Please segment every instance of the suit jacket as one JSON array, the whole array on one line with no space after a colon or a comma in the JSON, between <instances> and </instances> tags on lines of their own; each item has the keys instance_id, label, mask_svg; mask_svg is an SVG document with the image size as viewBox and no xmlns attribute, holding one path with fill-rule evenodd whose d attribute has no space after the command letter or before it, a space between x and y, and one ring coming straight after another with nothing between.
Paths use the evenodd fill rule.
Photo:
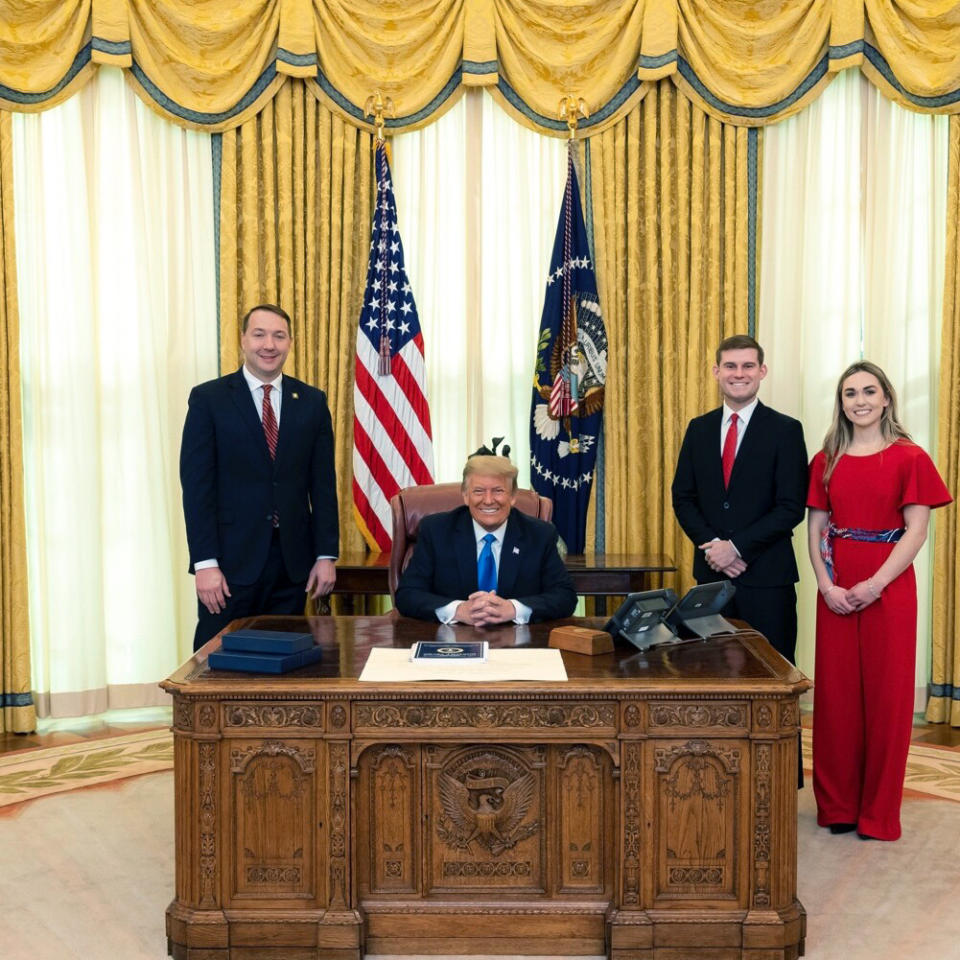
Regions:
<instances>
[{"instance_id":1,"label":"suit jacket","mask_svg":"<svg viewBox=\"0 0 960 960\"><path fill-rule=\"evenodd\" d=\"M715 538L732 540L748 567L736 581L746 586L766 587L791 585L799 579L792 543L792 529L803 520L807 487L807 458L801 423L758 403L746 430L731 473L729 488L724 487L721 463L720 438L722 407L690 421L681 447L672 486L673 508L681 527L696 546ZM696 550L693 573L699 583L723 578L708 566L701 550Z\"/></svg>"},{"instance_id":2,"label":"suit jacket","mask_svg":"<svg viewBox=\"0 0 960 960\"><path fill-rule=\"evenodd\" d=\"M477 545L472 518L468 508L464 505L452 511L426 516L421 520L417 542L410 561L400 578L396 594L396 607L402 615L436 621L436 610L454 600L464 600L477 590ZM499 560L497 594L502 597L517 600L532 609L531 622L567 617L573 612L577 599L572 582L557 550L558 535L553 525L512 509L509 515Z\"/></svg>"},{"instance_id":3,"label":"suit jacket","mask_svg":"<svg viewBox=\"0 0 960 960\"><path fill-rule=\"evenodd\" d=\"M278 513L280 542L287 573L294 582L305 581L318 555L336 557L340 551L331 419L324 392L284 374L276 460L271 460L257 406L241 370L197 386L190 393L180 453L180 472L191 572L195 562L215 557L228 583L251 584L257 581L265 566L273 532L273 513Z\"/></svg>"}]
</instances>

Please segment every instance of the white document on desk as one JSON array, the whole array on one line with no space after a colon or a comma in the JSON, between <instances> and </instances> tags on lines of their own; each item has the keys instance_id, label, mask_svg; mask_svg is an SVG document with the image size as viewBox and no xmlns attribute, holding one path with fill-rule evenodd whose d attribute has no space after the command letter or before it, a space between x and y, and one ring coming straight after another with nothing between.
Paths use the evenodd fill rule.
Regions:
<instances>
[{"instance_id":1,"label":"white document on desk","mask_svg":"<svg viewBox=\"0 0 960 960\"><path fill-rule=\"evenodd\" d=\"M566 681L567 677L560 650L552 648L523 648L489 649L486 662L410 662L410 650L405 648L373 647L359 678L360 681L381 683L444 680L467 682L530 681Z\"/></svg>"}]
</instances>

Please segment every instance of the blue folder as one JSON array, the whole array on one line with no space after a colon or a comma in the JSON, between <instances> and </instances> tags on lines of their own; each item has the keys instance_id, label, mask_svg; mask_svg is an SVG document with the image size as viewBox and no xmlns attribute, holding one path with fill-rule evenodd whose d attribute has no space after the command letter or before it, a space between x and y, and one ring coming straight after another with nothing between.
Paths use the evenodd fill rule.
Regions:
<instances>
[{"instance_id":1,"label":"blue folder","mask_svg":"<svg viewBox=\"0 0 960 960\"><path fill-rule=\"evenodd\" d=\"M318 645L290 654L269 653L245 651L216 651L209 654L208 665L210 669L273 674L281 674L315 662L321 659L322 651Z\"/></svg>"},{"instance_id":2,"label":"blue folder","mask_svg":"<svg viewBox=\"0 0 960 960\"><path fill-rule=\"evenodd\" d=\"M225 651L245 651L261 653L284 654L296 653L314 646L314 639L311 633L250 629L243 629L224 634L221 647Z\"/></svg>"}]
</instances>

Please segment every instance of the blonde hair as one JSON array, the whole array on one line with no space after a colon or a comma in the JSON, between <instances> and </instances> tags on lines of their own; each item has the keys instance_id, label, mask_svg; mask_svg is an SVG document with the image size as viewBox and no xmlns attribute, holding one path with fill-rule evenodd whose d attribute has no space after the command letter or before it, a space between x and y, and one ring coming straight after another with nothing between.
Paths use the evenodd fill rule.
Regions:
<instances>
[{"instance_id":1,"label":"blonde hair","mask_svg":"<svg viewBox=\"0 0 960 960\"><path fill-rule=\"evenodd\" d=\"M518 468L507 458L502 456L478 454L468 458L464 467L461 490L466 491L468 478L472 475L476 475L509 478L511 482L511 491L516 492L517 485Z\"/></svg>"},{"instance_id":2,"label":"blonde hair","mask_svg":"<svg viewBox=\"0 0 960 960\"><path fill-rule=\"evenodd\" d=\"M837 463L850 447L853 436L853 425L843 412L842 397L843 383L852 375L862 372L871 375L876 378L885 397L889 402L882 412L880 422L881 435L888 444L900 440L911 441L911 437L898 419L896 393L889 379L879 366L869 361L864 360L853 363L841 374L836 388L833 420L824 438L823 449L826 459L823 481L826 485Z\"/></svg>"}]
</instances>

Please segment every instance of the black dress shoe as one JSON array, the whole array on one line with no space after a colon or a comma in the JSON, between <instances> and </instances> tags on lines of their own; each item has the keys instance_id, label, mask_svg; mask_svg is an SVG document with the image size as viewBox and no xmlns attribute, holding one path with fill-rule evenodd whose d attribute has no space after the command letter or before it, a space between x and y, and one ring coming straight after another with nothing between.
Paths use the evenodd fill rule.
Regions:
<instances>
[{"instance_id":1,"label":"black dress shoe","mask_svg":"<svg viewBox=\"0 0 960 960\"><path fill-rule=\"evenodd\" d=\"M829 825L830 834L843 834L851 832L856 829L856 823L834 823Z\"/></svg>"}]
</instances>

